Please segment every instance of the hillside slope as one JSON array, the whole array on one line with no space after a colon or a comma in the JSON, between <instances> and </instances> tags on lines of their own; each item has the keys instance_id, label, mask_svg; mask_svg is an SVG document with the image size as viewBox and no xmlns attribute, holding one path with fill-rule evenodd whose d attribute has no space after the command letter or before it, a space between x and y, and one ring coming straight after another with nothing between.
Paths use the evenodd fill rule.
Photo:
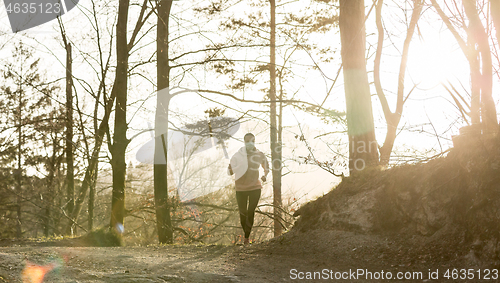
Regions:
<instances>
[{"instance_id":1,"label":"hillside slope","mask_svg":"<svg viewBox=\"0 0 500 283\"><path fill-rule=\"evenodd\" d=\"M488 146L480 140L454 149L445 157L438 158L425 163L401 166L383 171L372 169L344 179L337 187L324 196L301 207L296 213L299 218L292 229L292 233L308 233L315 230L330 230L354 232L366 235L377 235L392 239L396 239L408 246L408 251L417 257L424 253L438 261L441 260L463 258L470 262L482 265L497 265L499 260L500 246L497 242L500 238L500 156L494 142L490 142Z\"/></svg>"}]
</instances>

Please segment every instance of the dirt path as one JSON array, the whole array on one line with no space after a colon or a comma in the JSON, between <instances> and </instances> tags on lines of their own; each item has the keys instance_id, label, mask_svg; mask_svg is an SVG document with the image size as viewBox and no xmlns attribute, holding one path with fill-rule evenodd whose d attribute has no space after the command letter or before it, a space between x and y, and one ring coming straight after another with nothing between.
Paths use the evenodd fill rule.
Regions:
<instances>
[{"instance_id":1,"label":"dirt path","mask_svg":"<svg viewBox=\"0 0 500 283\"><path fill-rule=\"evenodd\" d=\"M238 275L234 275L235 265L228 263L228 257L239 248L237 247L207 246L191 246L139 247L25 247L8 247L0 248L0 275L8 282L21 282L20 277L25 262L25 258L32 262L43 265L60 261L64 262L63 266L47 274L45 282L196 282L251 282L238 279ZM243 280L245 275L241 274Z\"/></svg>"},{"instance_id":2,"label":"dirt path","mask_svg":"<svg viewBox=\"0 0 500 283\"><path fill-rule=\"evenodd\" d=\"M61 262L60 267L47 274L44 282L74 283L79 282L248 282L295 282L303 280L294 280L291 270L297 272L321 272L325 269L334 271L345 272L351 270L364 269L372 272L389 271L393 273L400 272L423 272L423 277L415 280L360 280L346 279L338 281L351 282L452 282L454 280L444 280L441 274L440 280L427 280L428 269L443 271L447 268L459 266L462 262L456 261L452 258L445 261L438 255L421 251L417 255L402 242L395 242L380 236L367 235L337 231L313 231L306 234L291 233L270 242L247 246L191 245L150 246L146 247L44 247L20 245L0 247L0 282L21 282L21 275L26 259L40 265ZM320 280L309 280L306 282L316 282ZM466 282L482 282L470 280Z\"/></svg>"}]
</instances>

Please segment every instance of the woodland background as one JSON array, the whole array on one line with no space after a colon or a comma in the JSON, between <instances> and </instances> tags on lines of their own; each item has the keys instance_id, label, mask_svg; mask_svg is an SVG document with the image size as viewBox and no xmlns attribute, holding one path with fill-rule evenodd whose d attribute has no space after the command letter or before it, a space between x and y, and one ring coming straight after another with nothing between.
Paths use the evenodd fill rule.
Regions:
<instances>
[{"instance_id":1,"label":"woodland background","mask_svg":"<svg viewBox=\"0 0 500 283\"><path fill-rule=\"evenodd\" d=\"M77 8L55 21L22 33L9 33L5 14L3 18L0 108L0 238L47 238L83 234L98 228L111 227L118 230L128 244L205 242L210 243L238 243L240 231L232 181L224 172L228 162L222 155L222 142L232 154L246 131L255 132L259 149L268 154L274 169L259 207L254 239L261 240L279 235L293 224L292 215L299 205L313 197L307 193L321 178L329 180L316 195L323 193L343 178L369 167L389 167L422 161L447 152L455 134L497 136L498 72L499 64L497 27L500 23L500 3L494 0L432 1L415 0L341 1L184 1L144 0L94 1L80 1ZM155 125L155 137L169 130L189 129L185 139L197 141L167 149L183 152L183 157L166 164L140 164L134 154L154 130L147 124ZM213 137L208 126L225 117L236 117L242 127L237 135L216 135L219 144L201 154L199 148ZM181 200L178 193L180 187L198 190L209 187L209 191L190 201ZM166 104L158 105L157 93L168 88ZM167 114L159 118L160 107Z\"/></svg>"}]
</instances>

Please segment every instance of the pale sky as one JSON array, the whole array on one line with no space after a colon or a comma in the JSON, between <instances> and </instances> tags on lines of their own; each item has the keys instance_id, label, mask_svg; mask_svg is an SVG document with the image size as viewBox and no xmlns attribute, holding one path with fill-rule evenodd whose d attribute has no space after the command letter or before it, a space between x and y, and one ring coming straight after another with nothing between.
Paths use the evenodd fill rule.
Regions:
<instances>
[{"instance_id":1,"label":"pale sky","mask_svg":"<svg viewBox=\"0 0 500 283\"><path fill-rule=\"evenodd\" d=\"M415 83L420 83L406 104L400 126L410 127L432 122L440 135L457 116L448 93L439 84L448 80L454 83L460 82L469 89L468 65L455 40L437 18L433 10L427 10L419 26L422 37L414 35L410 49L405 89L406 94ZM3 34L4 41L16 42L22 39L38 47L37 55L42 57L42 67L50 65L47 75L62 76L64 69L64 54L60 47L57 23L53 21L30 30L23 34ZM311 139L315 136L338 128L322 123L319 119L290 108L285 112L285 156L295 158L300 155L308 155L303 145L294 139L294 134L300 134L298 125L307 125L307 133L319 156L326 160L335 156L322 141ZM316 167L294 163L287 161L295 173L283 177L284 191L294 192L307 198L313 198L328 191L338 182L338 178ZM129 137L136 135L139 131L148 128L148 123L154 123L154 87L135 76L130 81L130 123ZM290 93L297 91L295 98L321 104L332 82L322 77L318 71L304 68L296 71L298 77L285 83ZM402 50L403 35L396 33L390 37L395 48L391 48L391 41L387 41L383 57L382 72L382 85L390 96L396 92L399 63L398 51ZM186 114L180 121L173 116L172 120L178 124L187 123L206 118L204 110L218 105L193 94L186 94L173 99L171 103L171 111ZM438 152L451 146L449 140L439 140L431 134L403 132L396 141L396 148L434 149ZM79 44L79 33L86 35L92 32L88 20L80 10L74 9L63 17L69 35ZM259 119L268 119L264 113L252 113L255 117L251 124L242 126L236 137L241 138L247 130L258 131L258 148L269 154L269 136L264 123L256 124ZM233 118L250 109L265 111L267 107L241 103L214 95L205 95L208 97L237 109L238 112L229 110L225 113ZM337 110L344 110L345 106L342 75L340 76L324 106ZM387 29L404 30L404 25L399 21L402 13L389 2L389 7L385 7L385 15L392 14L384 20ZM374 117L376 124L378 142L382 143L385 137L385 125L378 100L374 95L373 100ZM334 50L340 51L339 35L336 30L325 34L314 36L323 46L329 46ZM210 88L226 92L223 81L198 72L203 79L198 78L202 88ZM333 61L328 63L320 63L321 69L328 78L335 78L340 62L340 52L336 52ZM133 140L129 147L128 161L135 163L135 154L139 147L150 139L150 133L145 133ZM374 12L367 21L367 45L375 47L377 38L374 23ZM88 66L84 61L74 63L74 73L78 77L87 79L92 83ZM9 23L4 9L0 9L0 30L9 31ZM311 64L311 60L305 52L297 51L296 63ZM249 98L259 100L264 96L262 92L255 90L244 94ZM235 140L228 142L229 155L233 154L241 144ZM187 79L181 82L181 87L198 88L193 79ZM152 64L148 69L140 69L149 79L156 72ZM6 59L10 54L9 49L5 47L0 53L0 59ZM443 135L451 140L451 134L458 134L458 126ZM346 138L342 135L331 135L329 143ZM154 45L148 46L141 50L147 56L154 49ZM146 37L144 44L154 42L154 32ZM366 65L369 71L373 69L373 55ZM228 162L222 158L219 162L222 171ZM494 77L494 90L498 89L498 78ZM231 182L230 176L217 185ZM262 80L258 86L267 87L268 83ZM132 103L149 96L144 103ZM389 97L391 108L395 106L394 99ZM26 37L32 38L46 46L41 46ZM259 60L268 60L267 54L263 54ZM183 44L200 44L192 41L188 41ZM498 105L499 97L496 93L494 98ZM183 45L176 45L176 50L181 49ZM140 110L134 117L131 113ZM180 12L175 6L172 11ZM428 124L424 129L430 131ZM278 63L283 59L277 57ZM372 47L369 52L375 52ZM77 47L83 49L83 45Z\"/></svg>"}]
</instances>

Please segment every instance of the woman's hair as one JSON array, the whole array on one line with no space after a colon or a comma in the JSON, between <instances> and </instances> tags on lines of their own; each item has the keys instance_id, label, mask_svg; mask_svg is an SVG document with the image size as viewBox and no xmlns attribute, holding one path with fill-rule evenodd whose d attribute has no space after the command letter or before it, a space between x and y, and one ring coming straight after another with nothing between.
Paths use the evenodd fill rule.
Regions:
<instances>
[{"instance_id":1,"label":"woman's hair","mask_svg":"<svg viewBox=\"0 0 500 283\"><path fill-rule=\"evenodd\" d=\"M248 134L245 134L244 138L244 142L248 142L251 138L255 138L254 134L250 133L246 133Z\"/></svg>"}]
</instances>

